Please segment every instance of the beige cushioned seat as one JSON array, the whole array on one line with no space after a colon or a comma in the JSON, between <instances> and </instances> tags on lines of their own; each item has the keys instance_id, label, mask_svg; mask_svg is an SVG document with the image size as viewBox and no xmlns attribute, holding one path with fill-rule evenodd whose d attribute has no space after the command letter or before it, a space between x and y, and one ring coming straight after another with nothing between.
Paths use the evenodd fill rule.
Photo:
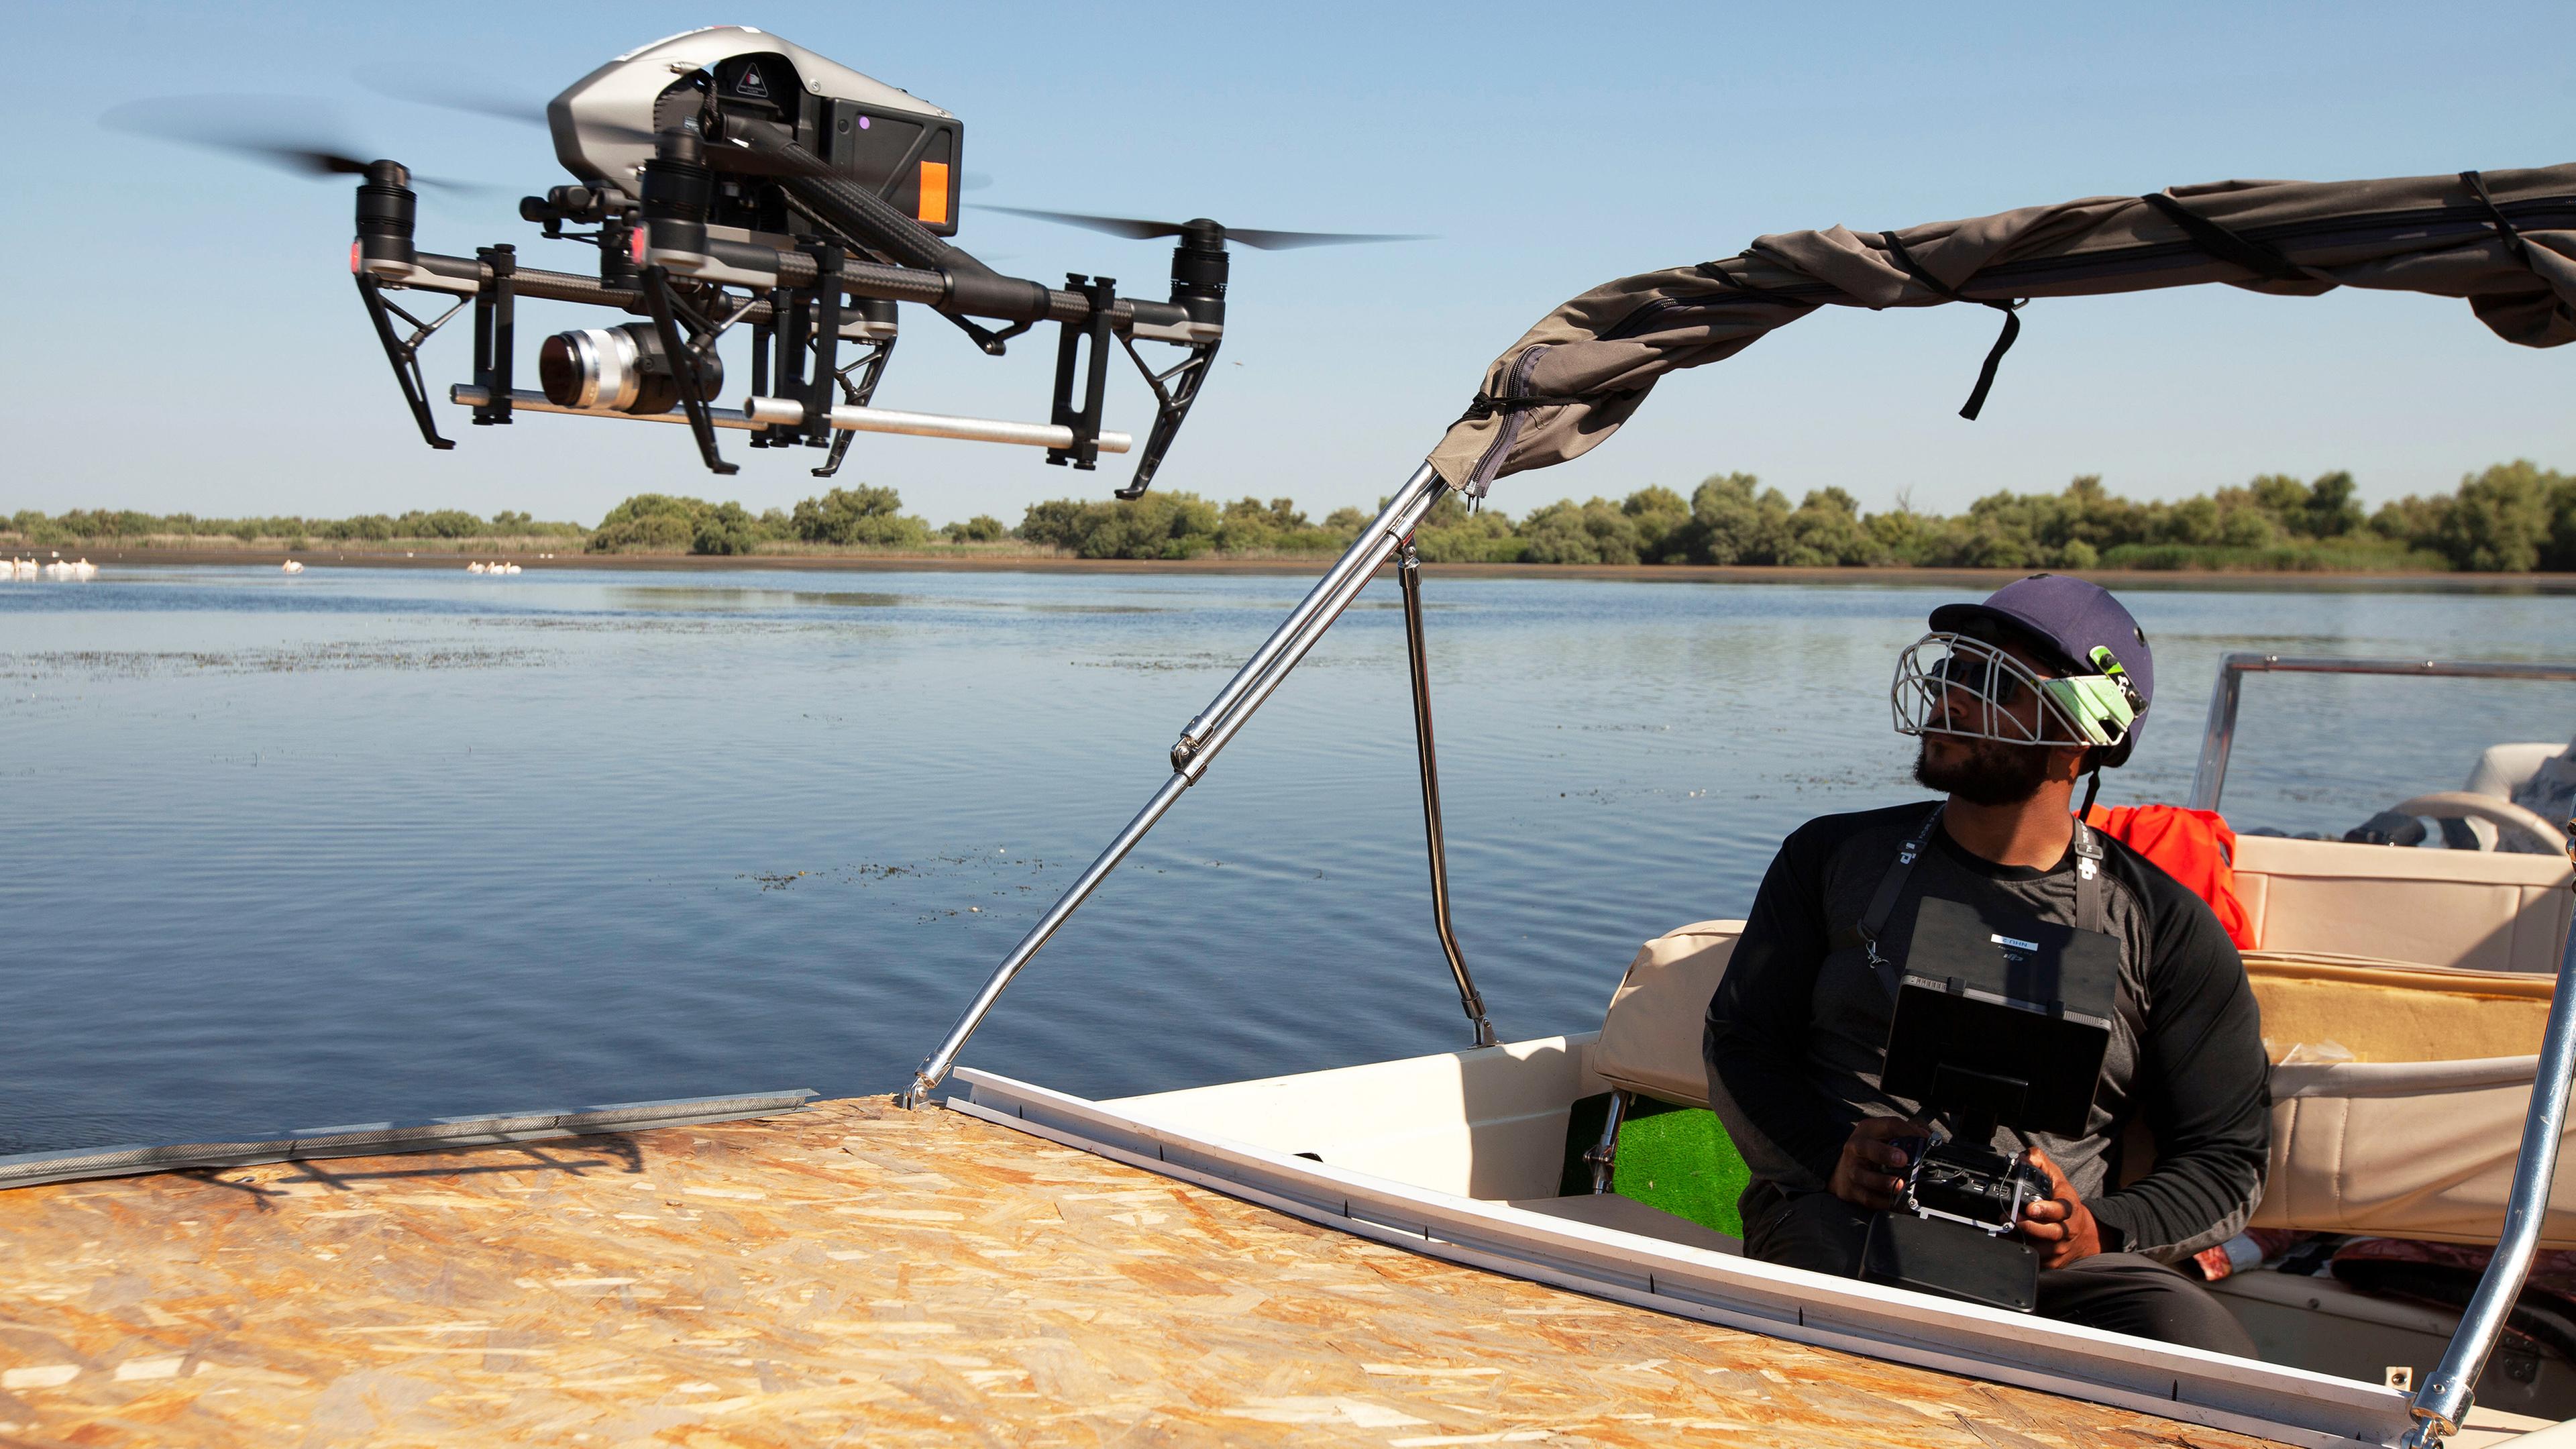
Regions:
<instances>
[{"instance_id":1,"label":"beige cushioned seat","mask_svg":"<svg viewBox=\"0 0 2576 1449\"><path fill-rule=\"evenodd\" d=\"M2250 1225L2490 1244L2499 1235L2555 977L2256 951L2245 957L2268 1044L2277 1060L2297 1043L2342 1049L2351 1061L2280 1062L2272 1068L2272 1148L2266 1191ZM2544 1245L2576 1248L2576 1151L2563 1146L2555 1207L2544 1221Z\"/></svg>"},{"instance_id":2,"label":"beige cushioned seat","mask_svg":"<svg viewBox=\"0 0 2576 1449\"><path fill-rule=\"evenodd\" d=\"M2569 866L2562 857L2378 846L2245 835L2237 838L2234 866L2237 893L2251 918L2261 950L2348 956L2493 971L2555 973L2570 920Z\"/></svg>"},{"instance_id":3,"label":"beige cushioned seat","mask_svg":"<svg viewBox=\"0 0 2576 1449\"><path fill-rule=\"evenodd\" d=\"M1707 1107L1708 1097L1702 1043L1705 1013L1744 924L1740 919L1693 923L1643 944L1615 991L1591 1056L1591 1070L1614 1085L1681 1106Z\"/></svg>"}]
</instances>

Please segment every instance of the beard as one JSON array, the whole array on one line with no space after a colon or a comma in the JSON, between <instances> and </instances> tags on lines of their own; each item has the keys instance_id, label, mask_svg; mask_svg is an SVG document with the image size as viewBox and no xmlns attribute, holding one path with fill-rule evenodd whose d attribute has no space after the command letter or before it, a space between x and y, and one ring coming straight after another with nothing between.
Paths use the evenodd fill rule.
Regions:
<instances>
[{"instance_id":1,"label":"beard","mask_svg":"<svg viewBox=\"0 0 2576 1449\"><path fill-rule=\"evenodd\" d=\"M2022 803L2033 797L2045 781L2050 749L1952 736L1938 736L1956 747L1949 757L1936 762L1932 752L1933 736L1924 736L1914 769L1914 779L1929 789L1956 796L1977 806L1998 807Z\"/></svg>"}]
</instances>

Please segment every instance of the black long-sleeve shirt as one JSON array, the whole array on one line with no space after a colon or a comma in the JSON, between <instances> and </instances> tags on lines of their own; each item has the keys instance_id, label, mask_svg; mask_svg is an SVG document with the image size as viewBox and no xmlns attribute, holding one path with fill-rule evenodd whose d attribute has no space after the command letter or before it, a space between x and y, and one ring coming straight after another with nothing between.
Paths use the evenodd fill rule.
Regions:
<instances>
[{"instance_id":1,"label":"black long-sleeve shirt","mask_svg":"<svg viewBox=\"0 0 2576 1449\"><path fill-rule=\"evenodd\" d=\"M2268 1157L2268 1070L2254 997L2234 945L2199 898L2118 842L2103 836L2104 907L2123 954L2111 1042L2084 1134L2071 1138L1998 1131L1999 1150L2037 1144L2064 1170L2102 1228L2106 1246L2173 1260L2240 1232L2259 1198ZM1733 957L1708 1009L1704 1046L1713 1105L1756 1177L1791 1192L1824 1191L1853 1125L1864 1115L1916 1116L1920 1105L1888 1096L1878 1086L1893 1003L1857 946L1845 944L1903 843L1922 827L1929 804L1817 818L1790 835L1767 873ZM1879 935L1883 955L1903 962L1918 899L1927 894L2068 925L2077 924L2074 853L2046 871L1995 865L1973 855L1936 828ZM2153 1168L2128 1186L2118 1186L2121 1134L2142 1116L2157 1145Z\"/></svg>"}]
</instances>

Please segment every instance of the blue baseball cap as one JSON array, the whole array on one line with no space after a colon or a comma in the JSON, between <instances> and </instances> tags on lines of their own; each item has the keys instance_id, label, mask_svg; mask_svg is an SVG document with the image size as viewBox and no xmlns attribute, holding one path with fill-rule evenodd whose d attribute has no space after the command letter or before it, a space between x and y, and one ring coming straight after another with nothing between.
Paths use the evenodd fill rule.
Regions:
<instances>
[{"instance_id":1,"label":"blue baseball cap","mask_svg":"<svg viewBox=\"0 0 2576 1449\"><path fill-rule=\"evenodd\" d=\"M2058 657L2052 662L2072 673L2100 673L2093 651L2105 648L2127 675L2136 692L2140 717L2104 763L2118 765L2128 758L2154 689L2153 657L2144 632L2126 608L2108 590L2076 577L2042 573L2015 581L1978 603L1949 603L1932 610L1928 623L1936 631L1976 634L1982 624L2034 642Z\"/></svg>"}]
</instances>

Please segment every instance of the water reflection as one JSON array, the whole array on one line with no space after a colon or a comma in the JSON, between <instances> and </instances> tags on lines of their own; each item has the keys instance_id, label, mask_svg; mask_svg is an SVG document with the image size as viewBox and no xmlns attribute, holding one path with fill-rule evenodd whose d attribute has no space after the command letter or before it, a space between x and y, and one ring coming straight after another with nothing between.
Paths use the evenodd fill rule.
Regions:
<instances>
[{"instance_id":1,"label":"water reflection","mask_svg":"<svg viewBox=\"0 0 2576 1449\"><path fill-rule=\"evenodd\" d=\"M1170 738L1296 600L1302 582L1275 576L1002 574L700 575L528 573L497 589L458 573L314 569L289 587L254 569L113 573L82 589L0 591L0 771L19 827L0 833L0 1150L235 1135L295 1121L379 1119L803 1085L837 1093L895 1086L994 962L1167 773ZM1460 937L1507 1037L1589 1027L1638 940L1682 922L1741 913L1781 836L1811 815L1908 799L1910 746L1888 728L1888 672L1945 589L1433 577L1429 631ZM1131 861L1052 943L973 1044L967 1059L1080 1092L1118 1093L1449 1048L1464 1038L1426 902L1400 616L1382 579ZM2248 680L2226 804L2239 824L2338 832L2410 793L2457 787L2485 744L2576 734L2576 687L2271 675ZM2106 801L2183 798L2212 677L2222 651L2539 659L2562 651L2564 602L2536 596L2152 590L2130 598L2157 645L2161 691L2134 766L2107 779Z\"/></svg>"}]
</instances>

